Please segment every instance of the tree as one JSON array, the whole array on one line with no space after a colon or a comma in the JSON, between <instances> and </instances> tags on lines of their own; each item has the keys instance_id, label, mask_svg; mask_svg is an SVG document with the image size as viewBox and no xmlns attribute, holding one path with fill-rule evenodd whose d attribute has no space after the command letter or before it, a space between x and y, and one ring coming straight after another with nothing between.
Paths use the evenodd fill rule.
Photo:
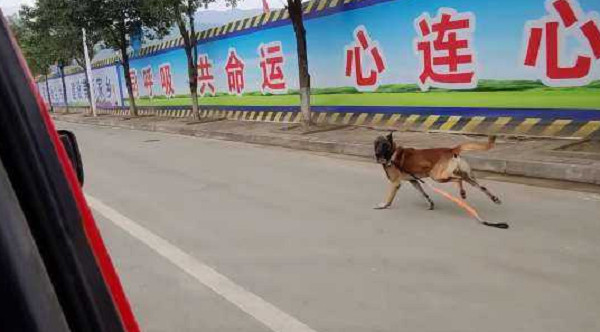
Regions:
<instances>
[{"instance_id":1,"label":"tree","mask_svg":"<svg viewBox=\"0 0 600 332\"><path fill-rule=\"evenodd\" d=\"M142 38L142 34L149 38L160 37L166 34L170 24L161 18L165 15L152 6L153 1L135 0L79 0L86 3L85 9L86 13L85 17L90 18L90 25L94 31L98 31L99 35L103 40L105 45L119 52L121 57L126 86L128 92L130 113L133 117L138 115L133 92L132 82L130 74L130 57L128 50L131 44L132 37L139 33Z\"/></svg>"},{"instance_id":2,"label":"tree","mask_svg":"<svg viewBox=\"0 0 600 332\"><path fill-rule=\"evenodd\" d=\"M20 11L18 21L13 21L13 29L23 53L32 73L45 76L46 86L48 89L48 76L51 66L58 63L63 65L68 63L70 59L68 52L68 48L60 30L54 28L49 10L46 6L51 0L39 0L35 7L23 6ZM50 96L48 96L49 102L52 110ZM64 79L63 81L63 91L64 89ZM66 94L64 97L66 102Z\"/></svg>"},{"instance_id":3,"label":"tree","mask_svg":"<svg viewBox=\"0 0 600 332\"><path fill-rule=\"evenodd\" d=\"M306 39L306 31L304 27L302 0L287 0L287 4L286 8L291 20L295 34L297 50L299 77L299 87L301 108L303 123L306 129L312 124L310 104L310 76L308 68L307 46Z\"/></svg>"},{"instance_id":4,"label":"tree","mask_svg":"<svg viewBox=\"0 0 600 332\"><path fill-rule=\"evenodd\" d=\"M94 8L95 1L67 0L52 0L57 2L60 1L64 2L69 9L64 12L63 20L61 22L61 28L69 32L70 35L78 39L74 40L82 41L82 29L86 29L86 42L90 58L93 59L95 52L95 46L99 44L102 40L100 32L94 24L94 16L89 16L94 13ZM79 67L85 68L85 61L83 43L72 43L73 58Z\"/></svg>"},{"instance_id":5,"label":"tree","mask_svg":"<svg viewBox=\"0 0 600 332\"><path fill-rule=\"evenodd\" d=\"M93 48L100 40L100 36L90 25L90 18L85 15L92 10L87 10L88 2L75 0L38 0L33 7L23 7L21 14L30 30L38 39L35 46L39 47L44 46L46 54L54 58L52 63L57 63L63 77L65 67L72 64L73 59L80 67L85 68L83 46L81 42L76 42L82 39L82 28L88 28L87 44L93 58ZM85 72L88 95L88 99L91 104L91 97L90 93L91 85L90 79ZM66 92L63 79L63 88Z\"/></svg>"},{"instance_id":6,"label":"tree","mask_svg":"<svg viewBox=\"0 0 600 332\"><path fill-rule=\"evenodd\" d=\"M91 79L86 71L84 49L82 41L82 29L86 29L86 43L90 59L93 59L95 54L95 46L102 41L101 36L98 30L94 25L94 21L90 14L94 11L88 6L93 5L94 1L66 0L51 0L57 6L61 6L61 10L57 14L57 28L63 31L64 37L71 41L69 49L71 54L71 57L79 67L83 69L86 77L87 93L87 97L90 104L92 104L91 95L92 84Z\"/></svg>"},{"instance_id":7,"label":"tree","mask_svg":"<svg viewBox=\"0 0 600 332\"><path fill-rule=\"evenodd\" d=\"M17 42L19 45L30 70L34 76L43 75L47 75L49 71L49 67L53 64L52 56L46 49L48 45L44 41L46 36L38 34L37 23L34 18L33 8L25 6L20 10L20 14L9 17L9 24Z\"/></svg>"},{"instance_id":8,"label":"tree","mask_svg":"<svg viewBox=\"0 0 600 332\"><path fill-rule=\"evenodd\" d=\"M43 76L46 84L47 97L51 112L53 110L52 103L50 98L48 86L48 78L47 76L51 62L47 56L48 55L41 47L38 36L32 31L30 24L32 22L26 22L21 16L14 14L8 18L9 25L14 36L28 65L29 69L34 77Z\"/></svg>"},{"instance_id":9,"label":"tree","mask_svg":"<svg viewBox=\"0 0 600 332\"><path fill-rule=\"evenodd\" d=\"M52 55L60 73L63 92L63 98L65 105L66 113L69 110L68 105L66 84L64 79L65 75L64 68L72 63L73 56L72 45L73 41L72 36L69 30L64 28L65 16L68 8L63 0L38 0L33 10L38 28L37 34L48 33L49 37L45 41L49 50Z\"/></svg>"},{"instance_id":10,"label":"tree","mask_svg":"<svg viewBox=\"0 0 600 332\"><path fill-rule=\"evenodd\" d=\"M189 88L192 101L192 111L195 118L199 119L200 115L198 107L198 99L197 90L198 86L197 63L198 59L197 48L197 38L195 28L195 13L201 7L208 8L209 4L216 2L216 0L153 0L154 4L148 7L163 13L162 17L165 27L173 22L177 27L183 40L183 44L187 59ZM238 0L224 0L227 6L236 7Z\"/></svg>"}]
</instances>

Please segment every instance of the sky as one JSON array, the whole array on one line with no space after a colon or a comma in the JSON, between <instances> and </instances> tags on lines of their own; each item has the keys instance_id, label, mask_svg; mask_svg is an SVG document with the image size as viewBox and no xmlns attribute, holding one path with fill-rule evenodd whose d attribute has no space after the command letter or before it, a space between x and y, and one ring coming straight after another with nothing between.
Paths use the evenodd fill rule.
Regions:
<instances>
[{"instance_id":1,"label":"sky","mask_svg":"<svg viewBox=\"0 0 600 332\"><path fill-rule=\"evenodd\" d=\"M30 5L34 3L34 0L0 0L0 8L1 8L4 15L11 15L17 12L21 6L21 5L25 4Z\"/></svg>"},{"instance_id":2,"label":"sky","mask_svg":"<svg viewBox=\"0 0 600 332\"><path fill-rule=\"evenodd\" d=\"M0 7L5 15L10 15L17 12L22 4L26 4L30 5L34 3L34 0L0 0ZM239 3L237 8L242 9L251 9L262 8L262 0L243 0ZM210 9L213 10L225 10L230 9L225 6L225 1L217 1L217 3L211 4ZM268 0L269 8L283 8L283 0Z\"/></svg>"}]
</instances>

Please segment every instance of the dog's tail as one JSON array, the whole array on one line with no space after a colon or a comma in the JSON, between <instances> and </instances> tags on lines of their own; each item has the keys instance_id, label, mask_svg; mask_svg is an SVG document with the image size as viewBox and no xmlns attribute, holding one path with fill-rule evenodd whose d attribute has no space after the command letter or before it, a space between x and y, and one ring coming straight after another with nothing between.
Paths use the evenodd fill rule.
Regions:
<instances>
[{"instance_id":1,"label":"dog's tail","mask_svg":"<svg viewBox=\"0 0 600 332\"><path fill-rule=\"evenodd\" d=\"M465 151L486 151L491 149L495 146L496 136L493 135L488 137L488 142L486 143L470 142L462 144L453 149L457 153L459 153Z\"/></svg>"}]
</instances>

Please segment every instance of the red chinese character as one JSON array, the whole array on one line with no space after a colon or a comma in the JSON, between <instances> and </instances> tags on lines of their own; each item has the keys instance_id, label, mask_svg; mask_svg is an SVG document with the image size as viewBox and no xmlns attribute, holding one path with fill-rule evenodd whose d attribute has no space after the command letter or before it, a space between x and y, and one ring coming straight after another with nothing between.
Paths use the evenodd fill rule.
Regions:
<instances>
[{"instance_id":1,"label":"red chinese character","mask_svg":"<svg viewBox=\"0 0 600 332\"><path fill-rule=\"evenodd\" d=\"M546 7L549 15L538 20L528 22L525 29L527 36L527 45L524 56L524 65L535 68L544 83L549 86L579 86L588 84L592 81L593 66L597 65L600 58L600 22L599 15L595 12L584 14L581 9L577 0L547 0ZM566 42L560 37L574 37L580 41L580 46L576 51L577 57L573 59L565 60L565 55L568 47ZM542 52L542 61L538 61ZM572 65L560 65L568 62Z\"/></svg>"},{"instance_id":2,"label":"red chinese character","mask_svg":"<svg viewBox=\"0 0 600 332\"><path fill-rule=\"evenodd\" d=\"M468 89L477 87L477 80L475 70L476 66L475 55L472 49L472 38L475 27L475 17L471 12L459 13L455 10L450 8L440 8L438 16L432 19L427 12L415 20L415 27L419 36L415 40L415 46L417 54L421 54L420 74L418 84L423 91L427 91L431 86L452 89Z\"/></svg>"},{"instance_id":3,"label":"red chinese character","mask_svg":"<svg viewBox=\"0 0 600 332\"><path fill-rule=\"evenodd\" d=\"M371 90L377 87L380 74L384 72L386 68L385 60L377 42L371 40L365 27L361 25L356 28L354 32L355 38L354 42L345 47L346 57L345 76L350 77L355 76L355 83L357 88L361 90ZM363 66L363 59L362 61L363 52L370 56L367 60L367 64Z\"/></svg>"},{"instance_id":4,"label":"red chinese character","mask_svg":"<svg viewBox=\"0 0 600 332\"><path fill-rule=\"evenodd\" d=\"M161 86L167 98L172 98L175 94L175 92L172 84L171 67L169 63L167 63L159 66L159 71L161 83Z\"/></svg>"},{"instance_id":5,"label":"red chinese character","mask_svg":"<svg viewBox=\"0 0 600 332\"><path fill-rule=\"evenodd\" d=\"M133 96L134 98L138 98L139 96L139 86L137 76L137 70L135 69L130 69L129 73L132 87Z\"/></svg>"},{"instance_id":6,"label":"red chinese character","mask_svg":"<svg viewBox=\"0 0 600 332\"><path fill-rule=\"evenodd\" d=\"M210 95L214 96L216 92L214 85L214 77L209 70L212 68L212 61L210 61L207 54L200 54L198 57L198 72L199 70L198 78L200 85L200 95L204 97L207 87L210 91Z\"/></svg>"},{"instance_id":7,"label":"red chinese character","mask_svg":"<svg viewBox=\"0 0 600 332\"><path fill-rule=\"evenodd\" d=\"M151 65L146 67L142 69L143 84L148 96L152 99L153 97L153 84L154 86L152 71Z\"/></svg>"},{"instance_id":8,"label":"red chinese character","mask_svg":"<svg viewBox=\"0 0 600 332\"><path fill-rule=\"evenodd\" d=\"M228 87L229 92L234 94L241 95L243 92L245 87L244 78L244 63L242 59L238 57L235 49L230 47L229 52L226 64L225 69L227 75Z\"/></svg>"},{"instance_id":9,"label":"red chinese character","mask_svg":"<svg viewBox=\"0 0 600 332\"><path fill-rule=\"evenodd\" d=\"M258 49L258 51L260 58L260 66L262 70L262 80L261 89L262 93L271 92L283 92L286 88L286 84L282 67L284 63L284 56L282 50L282 46L280 41L276 41L265 44L261 44Z\"/></svg>"}]
</instances>

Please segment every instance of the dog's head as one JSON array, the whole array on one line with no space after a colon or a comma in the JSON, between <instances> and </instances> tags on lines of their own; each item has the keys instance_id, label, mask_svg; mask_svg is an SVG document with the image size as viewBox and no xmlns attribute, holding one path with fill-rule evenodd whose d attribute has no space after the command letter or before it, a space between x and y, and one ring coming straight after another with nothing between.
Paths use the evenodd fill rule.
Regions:
<instances>
[{"instance_id":1,"label":"dog's head","mask_svg":"<svg viewBox=\"0 0 600 332\"><path fill-rule=\"evenodd\" d=\"M378 163L384 165L389 165L390 163L396 147L393 138L393 134L392 132L386 136L380 136L375 140L374 145L375 158Z\"/></svg>"}]
</instances>

